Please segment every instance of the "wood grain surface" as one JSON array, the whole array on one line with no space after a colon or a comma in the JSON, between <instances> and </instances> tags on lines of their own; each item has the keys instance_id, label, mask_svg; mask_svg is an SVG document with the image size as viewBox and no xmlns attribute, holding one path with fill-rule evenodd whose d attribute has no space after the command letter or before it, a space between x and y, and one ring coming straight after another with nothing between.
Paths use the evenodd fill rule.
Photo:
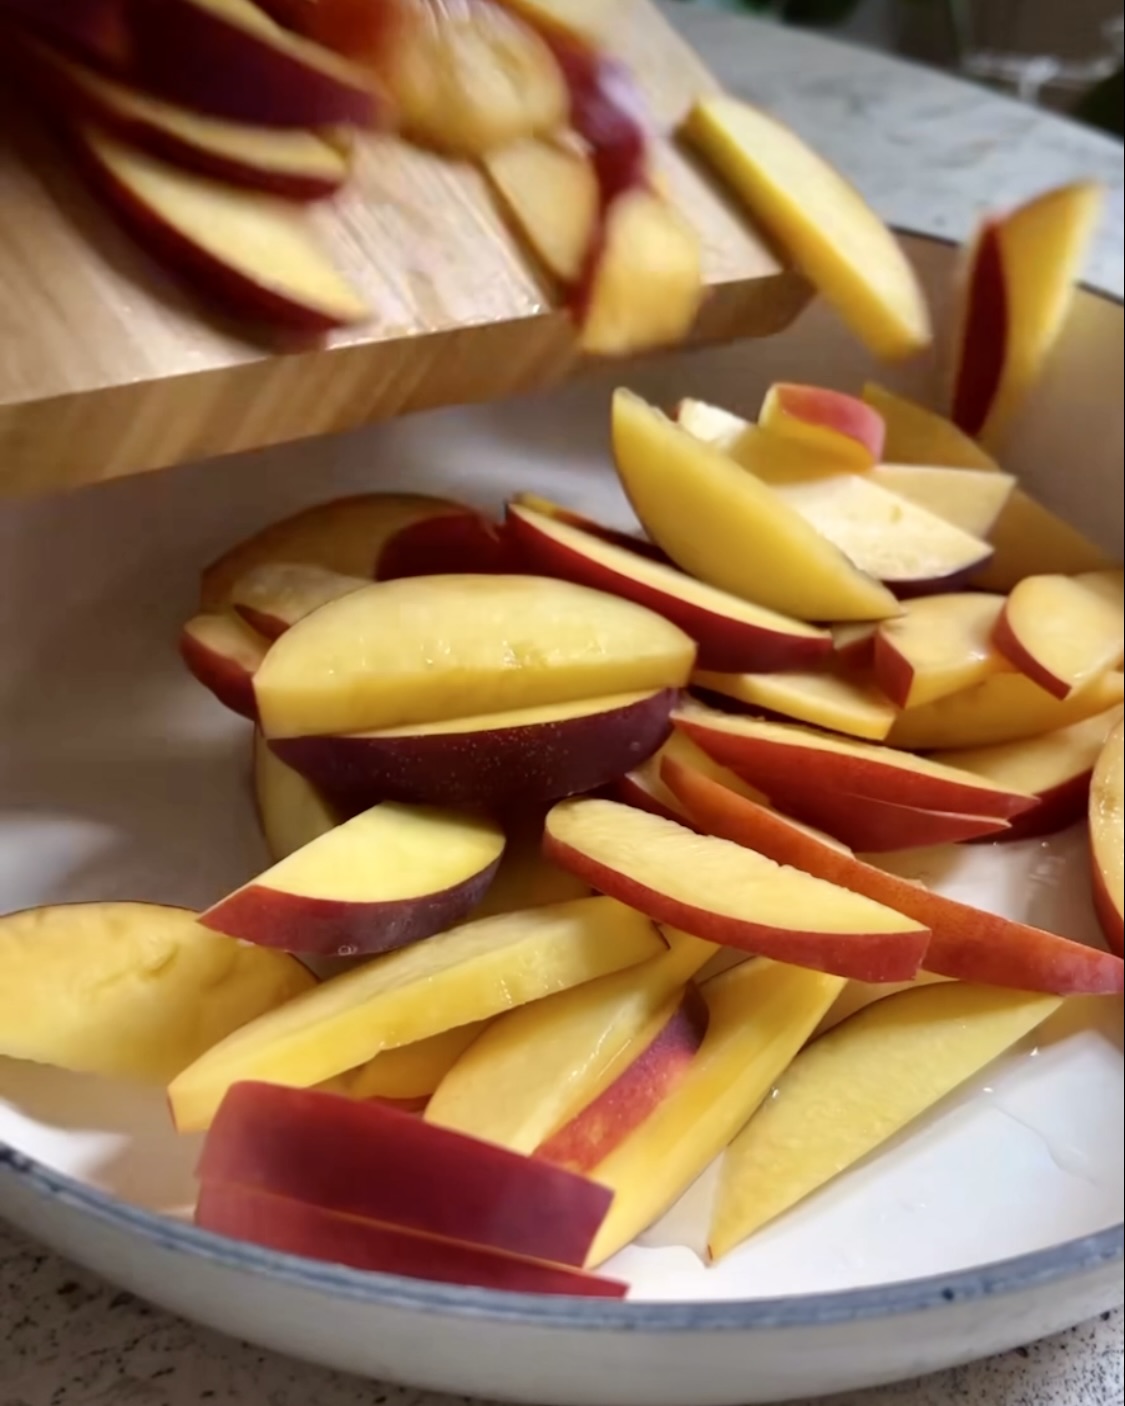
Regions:
<instances>
[{"instance_id":1,"label":"wood grain surface","mask_svg":"<svg viewBox=\"0 0 1125 1406\"><path fill-rule=\"evenodd\" d=\"M548 280L505 223L480 172L379 136L362 137L354 178L342 195L312 214L336 260L374 310L370 323L313 343L256 345L241 324L223 320L147 256L88 192L49 133L10 97L0 97L0 494L25 495L329 432L427 407L498 398L560 379L579 368L571 324ZM663 154L674 197L702 234L709 294L694 335L701 341L773 334L792 321L809 297L804 281L785 267L690 159L669 143ZM715 85L700 61L655 10L641 4L620 42L663 129L671 129L696 94Z\"/></svg>"}]
</instances>

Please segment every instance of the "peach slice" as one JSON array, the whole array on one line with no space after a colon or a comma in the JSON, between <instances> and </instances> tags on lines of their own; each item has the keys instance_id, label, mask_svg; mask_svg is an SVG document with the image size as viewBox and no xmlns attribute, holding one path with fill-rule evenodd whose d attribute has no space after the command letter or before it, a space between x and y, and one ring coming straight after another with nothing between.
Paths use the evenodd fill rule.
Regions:
<instances>
[{"instance_id":1,"label":"peach slice","mask_svg":"<svg viewBox=\"0 0 1125 1406\"><path fill-rule=\"evenodd\" d=\"M883 456L888 463L921 466L938 466L990 472L998 471L999 466L994 458L973 439L942 414L870 382L863 387L863 399L883 420L886 435Z\"/></svg>"},{"instance_id":2,"label":"peach slice","mask_svg":"<svg viewBox=\"0 0 1125 1406\"><path fill-rule=\"evenodd\" d=\"M692 679L693 686L739 703L859 738L880 741L888 735L897 715L897 709L876 687L854 672L841 669L837 671L728 674L697 670Z\"/></svg>"},{"instance_id":3,"label":"peach slice","mask_svg":"<svg viewBox=\"0 0 1125 1406\"><path fill-rule=\"evenodd\" d=\"M1014 416L1038 378L1056 342L1072 302L1074 288L1103 205L1104 191L1096 182L1081 182L1051 190L1001 217L987 218L977 236L966 283L951 417L960 428L990 447L1002 440Z\"/></svg>"},{"instance_id":4,"label":"peach slice","mask_svg":"<svg viewBox=\"0 0 1125 1406\"><path fill-rule=\"evenodd\" d=\"M672 821L606 800L582 800L561 802L548 814L545 841L547 855L587 880L596 889L630 904L659 922L668 923L708 941L851 978L878 981L910 980L921 966L929 939L928 929L883 906L791 870L722 840L699 836Z\"/></svg>"},{"instance_id":5,"label":"peach slice","mask_svg":"<svg viewBox=\"0 0 1125 1406\"><path fill-rule=\"evenodd\" d=\"M536 494L522 492L515 495L509 500L511 504L563 523L612 544L637 553L651 560L668 564L669 559L658 547L645 537L618 529L608 527L582 514Z\"/></svg>"},{"instance_id":6,"label":"peach slice","mask_svg":"<svg viewBox=\"0 0 1125 1406\"><path fill-rule=\"evenodd\" d=\"M373 577L387 545L413 524L434 518L473 516L472 510L452 501L417 494L375 493L332 500L306 509L270 525L232 547L204 570L201 585L201 608L210 612L229 606L234 585L255 568L265 564L310 565L351 577Z\"/></svg>"},{"instance_id":7,"label":"peach slice","mask_svg":"<svg viewBox=\"0 0 1125 1406\"><path fill-rule=\"evenodd\" d=\"M937 811L951 811L1009 819L1033 807L1034 798L1009 786L888 747L874 745L796 725L728 715L697 706L681 708L674 716L675 726L715 760L768 792L772 785L795 793L797 783L807 779L808 790L833 791Z\"/></svg>"},{"instance_id":8,"label":"peach slice","mask_svg":"<svg viewBox=\"0 0 1125 1406\"><path fill-rule=\"evenodd\" d=\"M839 978L765 961L748 962L709 981L701 990L709 1010L708 1030L702 1046L677 1085L646 1120L591 1175L614 1193L612 1206L585 1262L590 1268L602 1264L659 1219L700 1176L746 1124L841 993L843 985Z\"/></svg>"},{"instance_id":9,"label":"peach slice","mask_svg":"<svg viewBox=\"0 0 1125 1406\"><path fill-rule=\"evenodd\" d=\"M831 627L836 661L845 670L852 670L859 673L868 672L873 666L875 636L878 628L878 622L859 622Z\"/></svg>"},{"instance_id":10,"label":"peach slice","mask_svg":"<svg viewBox=\"0 0 1125 1406\"><path fill-rule=\"evenodd\" d=\"M1121 672L1100 674L1080 692L1059 701L1030 680L1017 673L994 675L966 690L899 714L888 740L892 746L914 750L950 750L993 745L1020 740L1059 729L1104 712L1120 703L1125 695Z\"/></svg>"},{"instance_id":11,"label":"peach slice","mask_svg":"<svg viewBox=\"0 0 1125 1406\"><path fill-rule=\"evenodd\" d=\"M778 809L807 824L814 826L854 849L870 854L880 854L986 838L1006 838L1010 829L1009 821L994 817L928 810L834 791L820 791L801 788L799 784L773 787L770 799Z\"/></svg>"},{"instance_id":12,"label":"peach slice","mask_svg":"<svg viewBox=\"0 0 1125 1406\"><path fill-rule=\"evenodd\" d=\"M467 509L457 513L427 516L404 527L386 543L382 550L374 573L377 580L384 581L416 576L457 573L478 574L502 573L509 569L506 546L498 525L484 514Z\"/></svg>"},{"instance_id":13,"label":"peach slice","mask_svg":"<svg viewBox=\"0 0 1125 1406\"><path fill-rule=\"evenodd\" d=\"M532 137L517 141L484 156L484 168L508 215L550 273L567 285L577 285L594 250L600 224L600 192L597 174L590 156L576 146L559 141Z\"/></svg>"},{"instance_id":14,"label":"peach slice","mask_svg":"<svg viewBox=\"0 0 1125 1406\"><path fill-rule=\"evenodd\" d=\"M761 407L758 422L763 430L802 444L831 462L860 471L868 471L884 458L885 427L880 415L863 401L841 392L808 385L779 383L770 388Z\"/></svg>"},{"instance_id":15,"label":"peach slice","mask_svg":"<svg viewBox=\"0 0 1125 1406\"><path fill-rule=\"evenodd\" d=\"M787 865L893 907L930 928L932 936L925 960L926 971L932 976L1059 995L1118 995L1125 984L1121 959L1057 935L966 905L863 861L834 840L731 791L689 767L670 761L664 768L665 780L699 825L707 831Z\"/></svg>"},{"instance_id":16,"label":"peach slice","mask_svg":"<svg viewBox=\"0 0 1125 1406\"><path fill-rule=\"evenodd\" d=\"M888 618L900 609L891 592L857 568L778 494L717 449L701 441L630 392L618 391L614 397L612 435L618 475L638 517L651 537L683 570L715 587L778 612L806 621Z\"/></svg>"},{"instance_id":17,"label":"peach slice","mask_svg":"<svg viewBox=\"0 0 1125 1406\"><path fill-rule=\"evenodd\" d=\"M686 121L684 134L740 196L755 219L766 229L872 352L887 359L902 359L928 348L932 338L929 314L921 284L894 235L858 192L791 130L759 109L724 95L700 98Z\"/></svg>"},{"instance_id":18,"label":"peach slice","mask_svg":"<svg viewBox=\"0 0 1125 1406\"><path fill-rule=\"evenodd\" d=\"M253 679L269 648L269 641L231 611L199 614L184 626L180 634L179 649L182 659L193 676L229 709L251 720L257 719L257 703L254 692Z\"/></svg>"},{"instance_id":19,"label":"peach slice","mask_svg":"<svg viewBox=\"0 0 1125 1406\"><path fill-rule=\"evenodd\" d=\"M484 895L496 871L505 843L503 831L483 819L430 809L387 804L374 807L326 833L212 906L199 919L207 928L263 946L312 955L335 956L383 953L418 942L465 918Z\"/></svg>"},{"instance_id":20,"label":"peach slice","mask_svg":"<svg viewBox=\"0 0 1125 1406\"><path fill-rule=\"evenodd\" d=\"M1123 755L1125 751L1125 724L1119 722L1107 742L1094 771L1090 797L1089 822L1093 860L1095 901L1099 918L1108 943L1119 956L1123 953L1123 911L1125 907L1125 877L1123 873L1123 853L1125 849L1125 782L1123 778Z\"/></svg>"},{"instance_id":21,"label":"peach slice","mask_svg":"<svg viewBox=\"0 0 1125 1406\"><path fill-rule=\"evenodd\" d=\"M266 563L252 568L235 582L230 592L230 604L237 614L264 638L273 641L299 621L323 605L370 584L370 579L346 576L318 566Z\"/></svg>"},{"instance_id":22,"label":"peach slice","mask_svg":"<svg viewBox=\"0 0 1125 1406\"><path fill-rule=\"evenodd\" d=\"M589 1173L610 1155L624 1140L652 1114L680 1083L704 1041L710 1012L694 984L673 998L636 1042L631 1061L602 1092L535 1151L537 1157L579 1173Z\"/></svg>"},{"instance_id":23,"label":"peach slice","mask_svg":"<svg viewBox=\"0 0 1125 1406\"><path fill-rule=\"evenodd\" d=\"M376 1102L358 1102L324 1092L249 1082L230 1089L208 1133L197 1172L201 1182L225 1184L283 1197L327 1211L569 1265L581 1265L608 1209L609 1195L593 1181L430 1124Z\"/></svg>"},{"instance_id":24,"label":"peach slice","mask_svg":"<svg viewBox=\"0 0 1125 1406\"><path fill-rule=\"evenodd\" d=\"M451 1070L430 1101L425 1114L427 1121L530 1155L608 1089L635 1057L652 1041L669 1018L668 1003L679 1004L684 986L715 952L711 943L671 933L672 948L641 965L520 1008L498 1019Z\"/></svg>"},{"instance_id":25,"label":"peach slice","mask_svg":"<svg viewBox=\"0 0 1125 1406\"><path fill-rule=\"evenodd\" d=\"M993 643L993 633L1006 605L1003 597L981 593L953 593L910 601L901 617L881 624L875 636L874 667L876 680L887 697L900 708L918 706L955 693L997 673L1009 671L1011 666Z\"/></svg>"},{"instance_id":26,"label":"peach slice","mask_svg":"<svg viewBox=\"0 0 1125 1406\"><path fill-rule=\"evenodd\" d=\"M213 116L265 126L309 128L342 124L366 127L379 123L387 106L368 71L328 49L280 27L251 0L128 0L128 14L137 74L147 87L167 98Z\"/></svg>"},{"instance_id":27,"label":"peach slice","mask_svg":"<svg viewBox=\"0 0 1125 1406\"><path fill-rule=\"evenodd\" d=\"M670 714L678 699L676 689L634 693L345 736L314 736L274 740L275 753L345 809L363 808L381 799L422 804L493 808L525 807L600 788L651 756L671 733Z\"/></svg>"},{"instance_id":28,"label":"peach slice","mask_svg":"<svg viewBox=\"0 0 1125 1406\"><path fill-rule=\"evenodd\" d=\"M310 1088L358 1067L382 1051L413 1043L643 962L664 950L663 942L648 919L606 898L590 898L535 910L478 920L382 957L328 980L272 1017L256 1021L212 1049L174 1081L168 1092L177 1128L186 1131L207 1128L229 1087L246 1079Z\"/></svg>"},{"instance_id":29,"label":"peach slice","mask_svg":"<svg viewBox=\"0 0 1125 1406\"><path fill-rule=\"evenodd\" d=\"M475 1244L428 1235L351 1216L341 1215L286 1197L280 1197L228 1183L208 1182L201 1187L194 1222L202 1229L292 1255L349 1266L354 1269L509 1292L556 1295L580 1298L624 1298L627 1285L562 1266L495 1251Z\"/></svg>"},{"instance_id":30,"label":"peach slice","mask_svg":"<svg viewBox=\"0 0 1125 1406\"><path fill-rule=\"evenodd\" d=\"M952 983L920 988L875 1004L809 1045L782 1076L774 1096L753 1118L727 1151L709 1239L711 1258L717 1260L888 1141L1045 1022L1061 1005L1059 998Z\"/></svg>"},{"instance_id":31,"label":"peach slice","mask_svg":"<svg viewBox=\"0 0 1125 1406\"><path fill-rule=\"evenodd\" d=\"M344 817L301 775L284 764L272 751L259 731L255 730L253 750L253 780L258 817L271 859L278 863L328 833L342 823Z\"/></svg>"},{"instance_id":32,"label":"peach slice","mask_svg":"<svg viewBox=\"0 0 1125 1406\"><path fill-rule=\"evenodd\" d=\"M1055 697L1064 700L1121 662L1125 624L1122 571L1072 578L1057 575L1028 577L1013 589L998 621L994 636L996 645L1018 670Z\"/></svg>"},{"instance_id":33,"label":"peach slice","mask_svg":"<svg viewBox=\"0 0 1125 1406\"><path fill-rule=\"evenodd\" d=\"M687 825L691 823L686 811L662 779L661 772L665 759L673 758L760 802L766 803L766 798L731 771L715 762L681 731L675 731L663 747L641 767L621 778L611 790L609 798Z\"/></svg>"},{"instance_id":34,"label":"peach slice","mask_svg":"<svg viewBox=\"0 0 1125 1406\"><path fill-rule=\"evenodd\" d=\"M856 982L852 982L847 985L814 1034L813 1039L817 1038L840 1025L858 1013L881 1001L902 993L925 986L945 983L951 979L922 971L912 982L886 985Z\"/></svg>"},{"instance_id":35,"label":"peach slice","mask_svg":"<svg viewBox=\"0 0 1125 1406\"><path fill-rule=\"evenodd\" d=\"M870 471L871 482L912 503L975 538L987 539L995 528L1014 490L1015 478L997 471L961 469L900 464L881 464Z\"/></svg>"},{"instance_id":36,"label":"peach slice","mask_svg":"<svg viewBox=\"0 0 1125 1406\"><path fill-rule=\"evenodd\" d=\"M757 606L698 581L671 566L652 561L629 548L617 545L551 517L513 503L507 510L506 528L515 554L529 569L621 596L664 616L697 641L700 667L732 671L800 668L833 652L829 633Z\"/></svg>"},{"instance_id":37,"label":"peach slice","mask_svg":"<svg viewBox=\"0 0 1125 1406\"><path fill-rule=\"evenodd\" d=\"M689 637L661 617L630 602L566 582L526 576L447 575L380 582L335 601L290 629L274 644L254 680L263 729L270 738L369 731L629 693L679 687L688 681L696 650Z\"/></svg>"},{"instance_id":38,"label":"peach slice","mask_svg":"<svg viewBox=\"0 0 1125 1406\"><path fill-rule=\"evenodd\" d=\"M370 309L319 248L301 211L279 198L256 191L243 190L182 170L125 144L94 126L86 125L76 130L79 148L95 184L144 246L194 283L239 310L276 324L310 332L322 332L367 320Z\"/></svg>"},{"instance_id":39,"label":"peach slice","mask_svg":"<svg viewBox=\"0 0 1125 1406\"><path fill-rule=\"evenodd\" d=\"M976 588L1007 593L1028 576L1052 574L1070 575L1115 568L1120 564L1068 523L1037 502L1017 487L1012 493L990 535L994 550L993 558L973 580Z\"/></svg>"},{"instance_id":40,"label":"peach slice","mask_svg":"<svg viewBox=\"0 0 1125 1406\"><path fill-rule=\"evenodd\" d=\"M414 0L400 7L403 16L392 44L387 45L377 70L394 102L403 132L414 142L454 156L475 158L523 138L551 132L565 124L568 105L567 85L550 48L535 30L492 0Z\"/></svg>"},{"instance_id":41,"label":"peach slice","mask_svg":"<svg viewBox=\"0 0 1125 1406\"><path fill-rule=\"evenodd\" d=\"M0 1054L86 1073L164 1083L239 1028L314 987L315 978L292 957L240 944L202 928L192 912L153 904L116 902L61 905L22 911L0 918Z\"/></svg>"},{"instance_id":42,"label":"peach slice","mask_svg":"<svg viewBox=\"0 0 1125 1406\"><path fill-rule=\"evenodd\" d=\"M488 1020L457 1027L412 1044L385 1050L341 1080L341 1091L356 1100L378 1099L406 1102L418 1099L428 1100L464 1054L489 1026Z\"/></svg>"},{"instance_id":43,"label":"peach slice","mask_svg":"<svg viewBox=\"0 0 1125 1406\"><path fill-rule=\"evenodd\" d=\"M1120 707L1068 727L1016 742L987 747L935 754L935 760L1035 795L1036 805L1013 820L1009 831L999 839L1024 839L1056 832L1086 816L1093 771L1108 735L1121 715Z\"/></svg>"}]
</instances>

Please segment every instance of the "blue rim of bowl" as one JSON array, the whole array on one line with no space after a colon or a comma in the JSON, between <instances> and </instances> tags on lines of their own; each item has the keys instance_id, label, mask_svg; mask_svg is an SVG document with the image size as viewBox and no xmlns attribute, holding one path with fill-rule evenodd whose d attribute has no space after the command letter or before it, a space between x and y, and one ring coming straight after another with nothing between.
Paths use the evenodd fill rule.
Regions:
<instances>
[{"instance_id":1,"label":"blue rim of bowl","mask_svg":"<svg viewBox=\"0 0 1125 1406\"><path fill-rule=\"evenodd\" d=\"M261 1275L294 1288L332 1298L404 1311L542 1329L640 1333L748 1332L813 1327L902 1316L1034 1291L1088 1276L1125 1262L1125 1221L1099 1232L1031 1253L964 1270L867 1288L749 1300L664 1302L589 1300L507 1292L444 1284L318 1262L232 1240L130 1204L51 1169L0 1140L0 1178L10 1174L48 1202L91 1217L123 1233L137 1236L160 1250L179 1254L236 1272ZM912 241L957 248L953 239L896 227L895 234ZM1084 282L1080 291L1125 311L1125 299Z\"/></svg>"}]
</instances>

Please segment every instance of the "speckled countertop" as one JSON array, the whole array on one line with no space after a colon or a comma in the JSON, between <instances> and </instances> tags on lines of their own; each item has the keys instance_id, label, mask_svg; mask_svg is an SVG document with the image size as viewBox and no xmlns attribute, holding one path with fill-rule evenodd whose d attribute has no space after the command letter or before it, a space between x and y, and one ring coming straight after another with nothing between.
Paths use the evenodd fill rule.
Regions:
<instances>
[{"instance_id":1,"label":"speckled countertop","mask_svg":"<svg viewBox=\"0 0 1125 1406\"><path fill-rule=\"evenodd\" d=\"M1101 178L1112 190L1107 218L1087 276L1120 296L1125 291L1122 147L1073 126L924 71L820 40L682 6L677 13L695 43L730 87L775 109L841 165L894 223L960 238L984 205L1012 201L1053 183L1085 175ZM453 1398L357 1382L222 1339L137 1303L0 1227L0 1406L386 1406L455 1406ZM824 1406L1125 1406L1121 1311L1066 1335L1001 1359L878 1392L849 1396Z\"/></svg>"}]
</instances>

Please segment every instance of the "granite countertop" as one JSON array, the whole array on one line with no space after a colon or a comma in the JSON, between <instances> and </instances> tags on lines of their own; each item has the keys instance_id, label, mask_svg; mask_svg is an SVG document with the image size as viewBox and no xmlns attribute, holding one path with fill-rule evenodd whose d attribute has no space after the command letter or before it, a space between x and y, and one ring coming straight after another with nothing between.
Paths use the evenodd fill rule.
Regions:
<instances>
[{"instance_id":1,"label":"granite countertop","mask_svg":"<svg viewBox=\"0 0 1125 1406\"><path fill-rule=\"evenodd\" d=\"M981 208L1014 201L1052 184L1084 176L1098 177L1110 187L1108 214L1088 271L1090 280L1118 294L1125 292L1122 147L1070 124L908 65L765 25L676 5L677 19L729 88L773 108L840 165L894 223L924 231L961 238ZM361 1406L457 1406L452 1398L350 1380L217 1337L142 1305L0 1227L0 1406ZM881 1391L847 1396L824 1406L1123 1406L1123 1314L1118 1312L1064 1336L997 1360Z\"/></svg>"}]
</instances>

